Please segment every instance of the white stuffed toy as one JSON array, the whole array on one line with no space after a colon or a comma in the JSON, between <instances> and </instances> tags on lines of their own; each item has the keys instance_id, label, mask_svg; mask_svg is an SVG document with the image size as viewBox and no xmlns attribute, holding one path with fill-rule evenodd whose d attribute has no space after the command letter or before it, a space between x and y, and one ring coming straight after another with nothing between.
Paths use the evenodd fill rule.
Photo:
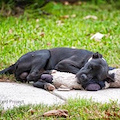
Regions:
<instances>
[{"instance_id":1,"label":"white stuffed toy","mask_svg":"<svg viewBox=\"0 0 120 120\"><path fill-rule=\"evenodd\" d=\"M77 83L77 79L75 74L65 72L61 72L54 70L53 70L51 74L53 77L53 81L52 79L53 84L57 89L61 90L65 90L78 89L83 89L81 85Z\"/></svg>"},{"instance_id":2,"label":"white stuffed toy","mask_svg":"<svg viewBox=\"0 0 120 120\"><path fill-rule=\"evenodd\" d=\"M109 70L109 74L113 74L114 72L114 82L107 83L108 87L113 88L120 88L120 68L117 69ZM106 85L106 87L107 87L107 86Z\"/></svg>"},{"instance_id":3,"label":"white stuffed toy","mask_svg":"<svg viewBox=\"0 0 120 120\"><path fill-rule=\"evenodd\" d=\"M110 73L112 77L114 81L114 82L101 81L93 80L93 81L91 80L89 84L89 82L87 83L88 82L84 83L87 85L85 87L77 82L78 81L76 75L71 73L61 72L54 70L51 71L51 75L47 74L43 74L41 77L40 81L37 82L33 84L33 86L45 89L51 91L55 89L56 87L59 90L64 90L79 89L83 89L92 91L96 91L102 89L111 88L109 87L116 88L120 88L120 69L112 69L114 70L109 70L109 75ZM43 81L41 84L41 80ZM45 85L44 83L45 81Z\"/></svg>"},{"instance_id":4,"label":"white stuffed toy","mask_svg":"<svg viewBox=\"0 0 120 120\"><path fill-rule=\"evenodd\" d=\"M54 86L58 89L60 90L64 90L79 89L83 89L83 87L79 84L77 83L77 79L75 74L63 72L61 72L53 70L51 74L53 77L53 81L52 81ZM119 68L117 69L109 70L109 74L113 74L114 72L114 82L109 82L109 84L106 80L105 85L104 89L105 88L120 88L120 70Z\"/></svg>"}]
</instances>

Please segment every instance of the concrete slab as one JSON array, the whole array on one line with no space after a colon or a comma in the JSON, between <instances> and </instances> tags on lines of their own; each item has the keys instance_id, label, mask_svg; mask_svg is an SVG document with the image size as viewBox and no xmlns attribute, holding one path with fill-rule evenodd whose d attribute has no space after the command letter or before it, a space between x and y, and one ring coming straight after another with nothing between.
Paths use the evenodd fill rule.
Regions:
<instances>
[{"instance_id":1,"label":"concrete slab","mask_svg":"<svg viewBox=\"0 0 120 120\"><path fill-rule=\"evenodd\" d=\"M74 98L72 99L79 98L84 98L88 99L93 98L91 99L97 102L103 102L101 103L109 102L111 100L117 100L119 104L120 102L120 88L116 89L108 89L92 92L93 91L76 90L66 91L62 91L54 90L53 92L49 92L42 89L36 88L27 84L20 83L22 84L16 83L10 83L0 82L0 104L4 109L13 108L15 106L25 105L32 104L36 105L37 104L43 104L50 105L57 104L61 104L66 103L64 102L70 98Z\"/></svg>"},{"instance_id":2,"label":"concrete slab","mask_svg":"<svg viewBox=\"0 0 120 120\"><path fill-rule=\"evenodd\" d=\"M0 104L4 109L13 108L15 106L25 105L32 104L41 104L41 103L49 105L57 104L61 104L65 102L64 101L53 95L51 93L41 89L37 88L34 87L27 84L11 83L0 82Z\"/></svg>"},{"instance_id":3,"label":"concrete slab","mask_svg":"<svg viewBox=\"0 0 120 120\"><path fill-rule=\"evenodd\" d=\"M116 101L117 100L119 104L120 102L120 88L118 89L113 88L111 89L106 89L98 91L90 91L78 90L64 91L60 91L54 90L53 93L54 94L61 97L63 99L67 100L69 98L74 98L72 99L77 98L84 98L88 99L92 98L93 101L104 103L107 102L107 103L111 101L109 100L114 100Z\"/></svg>"}]
</instances>

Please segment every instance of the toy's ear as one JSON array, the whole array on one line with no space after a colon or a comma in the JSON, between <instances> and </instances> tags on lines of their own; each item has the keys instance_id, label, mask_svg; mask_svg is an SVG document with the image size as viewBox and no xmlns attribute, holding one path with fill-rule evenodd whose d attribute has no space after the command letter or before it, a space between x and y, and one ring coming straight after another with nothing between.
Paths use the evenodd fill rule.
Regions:
<instances>
[{"instance_id":1,"label":"toy's ear","mask_svg":"<svg viewBox=\"0 0 120 120\"><path fill-rule=\"evenodd\" d=\"M93 59L102 58L102 55L100 53L96 52L97 53L94 53L92 57Z\"/></svg>"},{"instance_id":2,"label":"toy's ear","mask_svg":"<svg viewBox=\"0 0 120 120\"><path fill-rule=\"evenodd\" d=\"M112 74L108 74L107 78L104 80L107 81L108 83L112 82L115 82L114 76L116 75L113 73Z\"/></svg>"}]
</instances>

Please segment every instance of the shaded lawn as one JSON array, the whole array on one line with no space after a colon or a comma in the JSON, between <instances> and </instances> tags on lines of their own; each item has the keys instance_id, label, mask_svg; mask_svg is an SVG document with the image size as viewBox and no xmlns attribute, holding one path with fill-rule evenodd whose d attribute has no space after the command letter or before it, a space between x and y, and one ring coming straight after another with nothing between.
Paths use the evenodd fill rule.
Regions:
<instances>
[{"instance_id":1,"label":"shaded lawn","mask_svg":"<svg viewBox=\"0 0 120 120\"><path fill-rule=\"evenodd\" d=\"M27 52L35 50L42 49L57 47L73 47L85 49L90 50L95 52L97 51L103 54L103 55L109 64L109 65L114 66L120 66L120 53L119 55L120 46L119 41L120 43L120 37L119 33L120 29L120 15L120 11L116 9L110 7L110 5L105 5L100 7L93 4L83 3L82 5L64 6L60 4L49 3L44 9L50 14L52 14L48 16L39 14L39 9L34 11L32 10L27 9L24 14L18 18L19 17L8 17L6 18L0 17L0 66L1 64L0 69L1 69L8 66L8 65L12 64L22 55ZM101 41L90 40L91 36L97 32L99 32L106 35L105 36ZM97 20L91 19L84 20L83 18L88 15L94 15L98 17L98 19Z\"/></svg>"}]
</instances>

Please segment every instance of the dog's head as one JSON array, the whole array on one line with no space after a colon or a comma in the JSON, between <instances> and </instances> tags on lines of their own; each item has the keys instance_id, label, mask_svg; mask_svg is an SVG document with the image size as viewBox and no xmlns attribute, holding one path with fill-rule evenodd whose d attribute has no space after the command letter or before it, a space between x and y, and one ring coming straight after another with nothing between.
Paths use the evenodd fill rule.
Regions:
<instances>
[{"instance_id":1,"label":"dog's head","mask_svg":"<svg viewBox=\"0 0 120 120\"><path fill-rule=\"evenodd\" d=\"M107 63L103 57L102 56L102 55L97 52L96 54L95 52L92 56L84 66L85 67L82 67L78 73L77 72L76 76L78 80L78 83L83 84L86 82L91 80L94 79L101 81L107 78L108 76L108 72L109 68Z\"/></svg>"}]
</instances>

